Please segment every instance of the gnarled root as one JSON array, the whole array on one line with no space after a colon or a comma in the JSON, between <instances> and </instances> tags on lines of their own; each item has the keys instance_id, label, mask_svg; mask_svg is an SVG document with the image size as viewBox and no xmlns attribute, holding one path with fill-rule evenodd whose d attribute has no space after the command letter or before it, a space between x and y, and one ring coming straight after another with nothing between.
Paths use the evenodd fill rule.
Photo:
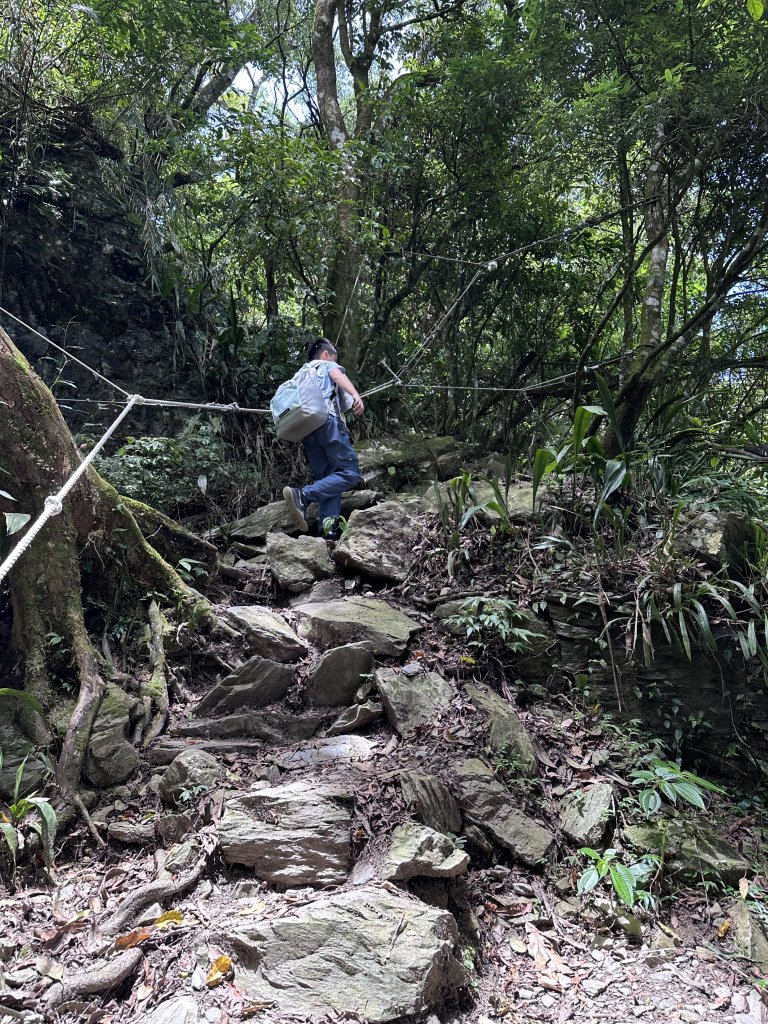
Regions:
<instances>
[{"instance_id":1,"label":"gnarled root","mask_svg":"<svg viewBox=\"0 0 768 1024\"><path fill-rule=\"evenodd\" d=\"M100 993L113 988L125 981L133 974L144 959L142 951L137 948L132 948L105 962L99 966L73 975L61 983L54 984L48 991L45 998L48 1007L54 1008L80 996Z\"/></svg>"}]
</instances>

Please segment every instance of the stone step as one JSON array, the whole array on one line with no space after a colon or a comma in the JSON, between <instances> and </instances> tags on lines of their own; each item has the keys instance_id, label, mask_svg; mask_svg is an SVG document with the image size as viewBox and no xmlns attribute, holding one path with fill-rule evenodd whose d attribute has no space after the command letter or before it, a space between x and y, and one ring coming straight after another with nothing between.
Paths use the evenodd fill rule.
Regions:
<instances>
[{"instance_id":1,"label":"stone step","mask_svg":"<svg viewBox=\"0 0 768 1024\"><path fill-rule=\"evenodd\" d=\"M149 761L152 766L164 766L169 764L182 752L189 749L202 750L215 756L232 753L249 754L255 756L259 756L263 754L266 748L264 743L257 740L232 737L224 739L170 738L164 738L149 750Z\"/></svg>"}]
</instances>

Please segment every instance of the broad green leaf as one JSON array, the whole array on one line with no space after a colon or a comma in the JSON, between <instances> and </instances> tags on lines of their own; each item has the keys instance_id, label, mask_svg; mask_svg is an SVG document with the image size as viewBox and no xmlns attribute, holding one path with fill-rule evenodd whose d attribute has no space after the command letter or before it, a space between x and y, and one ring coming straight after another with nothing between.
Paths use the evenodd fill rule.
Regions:
<instances>
[{"instance_id":1,"label":"broad green leaf","mask_svg":"<svg viewBox=\"0 0 768 1024\"><path fill-rule=\"evenodd\" d=\"M692 603L699 626L704 637L711 651L717 651L717 643L713 634L706 611L702 605L698 600L693 600Z\"/></svg>"},{"instance_id":2,"label":"broad green leaf","mask_svg":"<svg viewBox=\"0 0 768 1024\"><path fill-rule=\"evenodd\" d=\"M697 786L691 782L682 779L673 783L674 788L678 796L687 803L700 809L704 810L705 806L700 792Z\"/></svg>"},{"instance_id":3,"label":"broad green leaf","mask_svg":"<svg viewBox=\"0 0 768 1024\"><path fill-rule=\"evenodd\" d=\"M536 497L539 486L543 477L553 469L556 464L552 457L553 453L550 449L541 448L536 451L534 458L532 475L533 503L533 510L535 513L536 505Z\"/></svg>"},{"instance_id":4,"label":"broad green leaf","mask_svg":"<svg viewBox=\"0 0 768 1024\"><path fill-rule=\"evenodd\" d=\"M619 863L611 865L610 873L613 887L620 900L630 909L634 903L635 885L635 878L627 866Z\"/></svg>"},{"instance_id":5,"label":"broad green leaf","mask_svg":"<svg viewBox=\"0 0 768 1024\"><path fill-rule=\"evenodd\" d=\"M0 822L0 831L5 838L5 841L12 855L14 862L18 848L18 839L16 830L13 825L7 822Z\"/></svg>"},{"instance_id":6,"label":"broad green leaf","mask_svg":"<svg viewBox=\"0 0 768 1024\"><path fill-rule=\"evenodd\" d=\"M680 638L688 660L692 661L692 653L689 632L686 624L683 610L681 609L678 614L678 619Z\"/></svg>"},{"instance_id":7,"label":"broad green leaf","mask_svg":"<svg viewBox=\"0 0 768 1024\"><path fill-rule=\"evenodd\" d=\"M0 497L4 498L11 501L17 501L11 494L4 490L0 490Z\"/></svg>"},{"instance_id":8,"label":"broad green leaf","mask_svg":"<svg viewBox=\"0 0 768 1024\"><path fill-rule=\"evenodd\" d=\"M639 801L641 808L646 815L650 816L656 813L661 808L661 799L659 793L655 790L647 789L640 792L639 797Z\"/></svg>"},{"instance_id":9,"label":"broad green leaf","mask_svg":"<svg viewBox=\"0 0 768 1024\"><path fill-rule=\"evenodd\" d=\"M748 12L754 21L758 21L762 18L764 11L764 5L763 0L747 0L746 4Z\"/></svg>"},{"instance_id":10,"label":"broad green leaf","mask_svg":"<svg viewBox=\"0 0 768 1024\"><path fill-rule=\"evenodd\" d=\"M5 687L0 687L0 698L5 697L10 697L27 705L44 718L45 714L42 706L38 700L33 696L22 690Z\"/></svg>"},{"instance_id":11,"label":"broad green leaf","mask_svg":"<svg viewBox=\"0 0 768 1024\"><path fill-rule=\"evenodd\" d=\"M582 873L577 882L577 892L581 893L590 891L599 883L600 879L597 869L593 867L589 867Z\"/></svg>"},{"instance_id":12,"label":"broad green leaf","mask_svg":"<svg viewBox=\"0 0 768 1024\"><path fill-rule=\"evenodd\" d=\"M594 377L605 413L612 430L623 453L624 445L613 398L610 389L601 374L595 372Z\"/></svg>"},{"instance_id":13,"label":"broad green leaf","mask_svg":"<svg viewBox=\"0 0 768 1024\"><path fill-rule=\"evenodd\" d=\"M611 459L606 462L603 487L600 495L598 501L594 516L594 521L596 524L601 508L604 503L621 485L627 473L627 469L626 465L623 461Z\"/></svg>"},{"instance_id":14,"label":"broad green leaf","mask_svg":"<svg viewBox=\"0 0 768 1024\"><path fill-rule=\"evenodd\" d=\"M40 833L43 846L43 854L46 867L50 869L53 862L54 846L58 824L56 814L50 802L44 798L38 797L29 797L29 803L33 805L40 815L41 819L41 828Z\"/></svg>"}]
</instances>

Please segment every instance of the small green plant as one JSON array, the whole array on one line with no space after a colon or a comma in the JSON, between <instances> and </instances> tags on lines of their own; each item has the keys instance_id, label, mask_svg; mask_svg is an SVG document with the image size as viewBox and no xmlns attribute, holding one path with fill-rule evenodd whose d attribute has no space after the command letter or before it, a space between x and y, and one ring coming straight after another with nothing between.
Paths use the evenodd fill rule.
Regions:
<instances>
[{"instance_id":1,"label":"small green plant","mask_svg":"<svg viewBox=\"0 0 768 1024\"><path fill-rule=\"evenodd\" d=\"M24 783L24 775L28 760L26 756L16 770L13 793L10 803L0 805L0 835L9 853L11 864L11 875L15 876L17 863L20 855L30 847L31 834L39 837L41 849L46 867L50 869L53 858L53 849L57 828L57 817L54 809L49 800L34 793L25 796L21 795ZM2 750L0 752L0 771L3 764Z\"/></svg>"},{"instance_id":2,"label":"small green plant","mask_svg":"<svg viewBox=\"0 0 768 1024\"><path fill-rule=\"evenodd\" d=\"M543 635L530 628L530 616L512 601L504 598L489 598L477 597L463 601L458 614L447 619L446 623L451 626L456 626L464 631L470 646L483 649L490 640L500 642L506 649L515 653L529 652L535 641Z\"/></svg>"},{"instance_id":3,"label":"small green plant","mask_svg":"<svg viewBox=\"0 0 768 1024\"><path fill-rule=\"evenodd\" d=\"M208 570L202 562L196 559L188 557L183 557L177 564L177 572L186 583L193 583L195 579L208 574Z\"/></svg>"},{"instance_id":4,"label":"small green plant","mask_svg":"<svg viewBox=\"0 0 768 1024\"><path fill-rule=\"evenodd\" d=\"M721 794L725 791L710 782L690 772L682 770L677 764L654 757L648 759L649 768L632 770L629 774L634 785L641 787L638 796L638 802L645 815L649 817L657 813L662 805L662 798L666 798L670 803L675 804L680 801L700 809L706 809L703 797L705 791Z\"/></svg>"},{"instance_id":5,"label":"small green plant","mask_svg":"<svg viewBox=\"0 0 768 1024\"><path fill-rule=\"evenodd\" d=\"M650 895L646 890L642 890L637 887L648 881L659 868L661 860L657 855L647 854L637 861L627 865L620 860L618 850L608 849L601 853L591 848L585 847L578 851L592 862L581 875L577 883L577 892L584 893L591 891L602 881L607 878L620 902L630 909L639 901L649 903Z\"/></svg>"}]
</instances>

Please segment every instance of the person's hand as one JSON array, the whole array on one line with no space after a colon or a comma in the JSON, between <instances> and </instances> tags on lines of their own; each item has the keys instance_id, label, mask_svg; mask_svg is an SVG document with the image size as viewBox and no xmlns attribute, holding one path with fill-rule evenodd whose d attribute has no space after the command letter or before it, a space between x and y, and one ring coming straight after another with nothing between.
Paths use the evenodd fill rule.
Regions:
<instances>
[{"instance_id":1,"label":"person's hand","mask_svg":"<svg viewBox=\"0 0 768 1024\"><path fill-rule=\"evenodd\" d=\"M365 407L363 401L358 395L354 400L351 408L355 415L359 417L363 415Z\"/></svg>"}]
</instances>

